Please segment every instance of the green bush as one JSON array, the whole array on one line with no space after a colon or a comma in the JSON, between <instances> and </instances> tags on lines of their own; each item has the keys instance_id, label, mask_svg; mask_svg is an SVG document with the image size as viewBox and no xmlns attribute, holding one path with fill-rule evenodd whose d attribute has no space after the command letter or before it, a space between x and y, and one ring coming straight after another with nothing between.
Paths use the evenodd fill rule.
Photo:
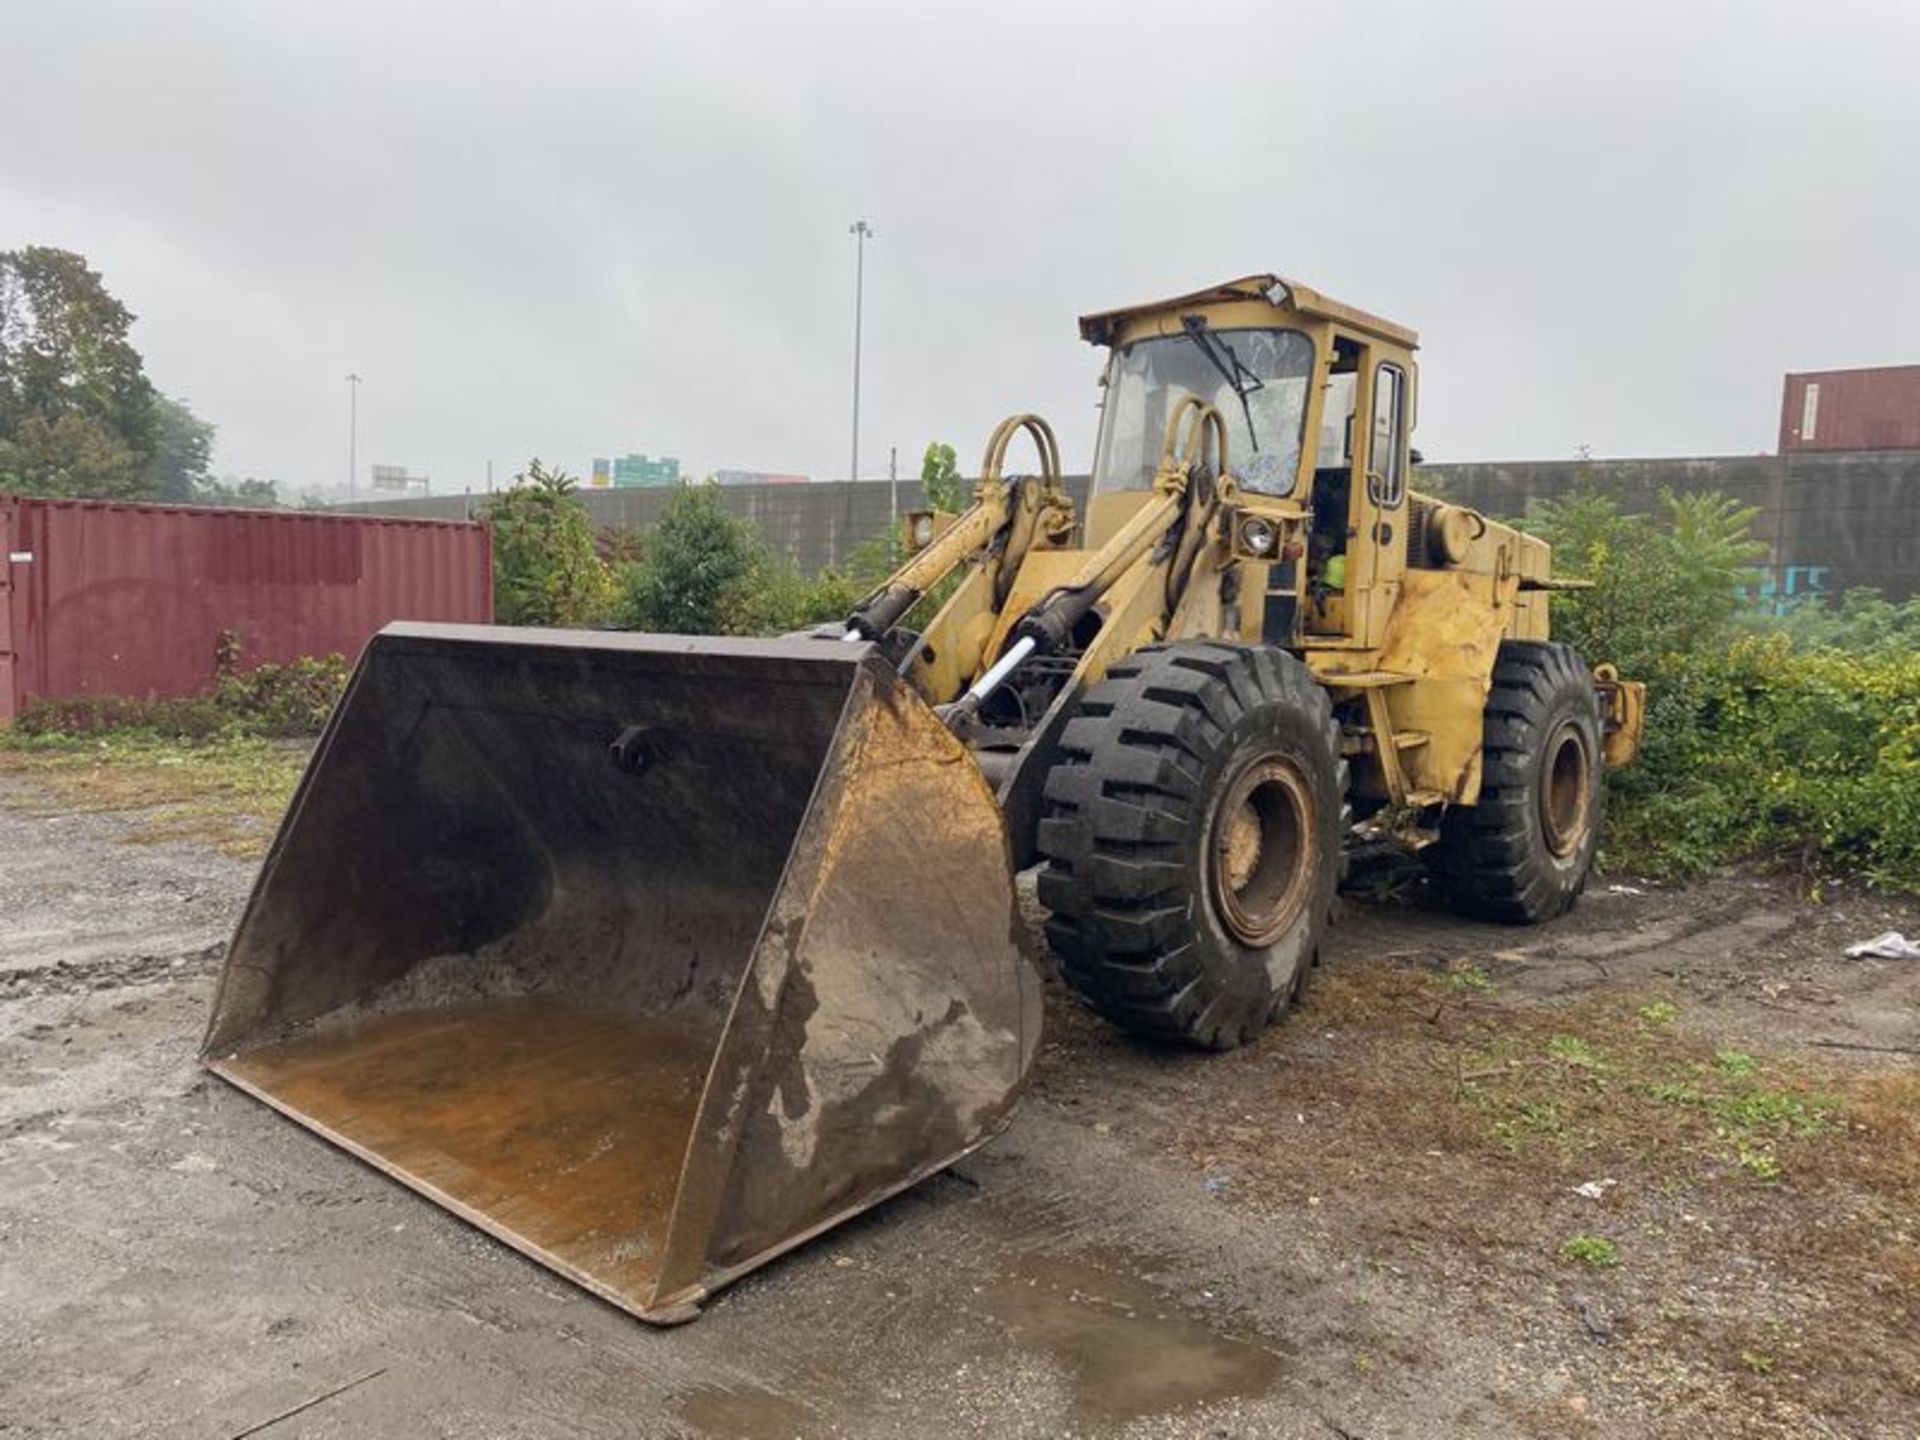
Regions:
<instances>
[{"instance_id":1,"label":"green bush","mask_svg":"<svg viewBox=\"0 0 1920 1440\"><path fill-rule=\"evenodd\" d=\"M335 655L225 671L207 691L192 696L154 699L118 696L31 700L15 718L11 730L21 737L43 738L136 734L164 739L198 741L225 737L290 738L318 735L344 688L349 670L343 658Z\"/></svg>"},{"instance_id":2,"label":"green bush","mask_svg":"<svg viewBox=\"0 0 1920 1440\"><path fill-rule=\"evenodd\" d=\"M215 684L212 701L243 732L264 737L290 737L318 735L344 690L349 670L344 658L336 654L322 658L300 658L285 664L265 664L224 674Z\"/></svg>"},{"instance_id":3,"label":"green bush","mask_svg":"<svg viewBox=\"0 0 1920 1440\"><path fill-rule=\"evenodd\" d=\"M643 542L643 559L621 568L618 619L631 628L665 633L752 635L777 634L844 617L866 588L853 578L830 570L812 579L804 578L788 560L772 553L754 525L726 510L716 485L689 486L670 497L658 522Z\"/></svg>"},{"instance_id":4,"label":"green bush","mask_svg":"<svg viewBox=\"0 0 1920 1440\"><path fill-rule=\"evenodd\" d=\"M1817 597L1804 600L1779 613L1763 612L1749 617L1745 623L1757 633L1785 635L1798 649L1833 649L1864 653L1920 650L1920 596L1901 603L1889 602L1876 588L1857 587L1847 590L1836 605L1830 606Z\"/></svg>"},{"instance_id":5,"label":"green bush","mask_svg":"<svg viewBox=\"0 0 1920 1440\"><path fill-rule=\"evenodd\" d=\"M1553 544L1555 573L1591 581L1593 589L1554 597L1551 610L1554 635L1574 645L1591 663L1613 662L1628 676L1644 678L1670 661L1716 647L1732 635L1745 591L1758 578L1754 566L1766 555L1766 547L1750 538L1749 527L1757 512L1717 494L1663 495L1653 516L1625 514L1615 499L1589 489L1543 506L1525 525Z\"/></svg>"},{"instance_id":6,"label":"green bush","mask_svg":"<svg viewBox=\"0 0 1920 1440\"><path fill-rule=\"evenodd\" d=\"M1554 543L1556 571L1594 581L1594 589L1554 597L1554 635L1575 644L1590 662L1611 661L1650 688L1646 740L1639 763L1612 776L1606 849L1608 861L1656 874L1686 874L1744 859L1771 859L1815 872L1846 870L1888 889L1920 890L1920 661L1912 642L1920 605L1894 606L1869 593L1850 597L1839 609L1765 618L1742 609L1761 550L1747 534L1753 513L1718 495L1664 496L1655 516L1628 515L1609 497L1585 491L1546 507L1528 525Z\"/></svg>"},{"instance_id":7,"label":"green bush","mask_svg":"<svg viewBox=\"0 0 1920 1440\"><path fill-rule=\"evenodd\" d=\"M615 602L614 576L597 552L592 522L572 478L559 470L547 470L536 457L513 486L490 497L481 512L492 533L496 621L507 625L572 626L591 624L606 619Z\"/></svg>"},{"instance_id":8,"label":"green bush","mask_svg":"<svg viewBox=\"0 0 1920 1440\"><path fill-rule=\"evenodd\" d=\"M1650 678L1648 736L1640 764L1614 775L1608 851L1656 872L1686 873L1742 858L1771 857L1815 871L1847 870L1887 889L1920 890L1920 654L1905 652L1851 653L1833 649L1803 650L1779 635L1736 638L1722 650L1669 657Z\"/></svg>"},{"instance_id":9,"label":"green bush","mask_svg":"<svg viewBox=\"0 0 1920 1440\"><path fill-rule=\"evenodd\" d=\"M682 487L669 497L658 521L643 541L644 560L623 570L620 620L634 628L661 633L702 634L742 633L761 576L765 547L753 525L727 511L715 484Z\"/></svg>"},{"instance_id":10,"label":"green bush","mask_svg":"<svg viewBox=\"0 0 1920 1440\"><path fill-rule=\"evenodd\" d=\"M16 715L10 729L15 737L72 737L134 732L175 739L205 740L225 732L230 719L209 693L190 697L152 699L118 696L96 696L68 699L29 699Z\"/></svg>"},{"instance_id":11,"label":"green bush","mask_svg":"<svg viewBox=\"0 0 1920 1440\"><path fill-rule=\"evenodd\" d=\"M830 569L811 579L802 576L792 564L779 557L764 557L728 614L729 633L748 635L779 635L845 619L867 590L850 577Z\"/></svg>"}]
</instances>

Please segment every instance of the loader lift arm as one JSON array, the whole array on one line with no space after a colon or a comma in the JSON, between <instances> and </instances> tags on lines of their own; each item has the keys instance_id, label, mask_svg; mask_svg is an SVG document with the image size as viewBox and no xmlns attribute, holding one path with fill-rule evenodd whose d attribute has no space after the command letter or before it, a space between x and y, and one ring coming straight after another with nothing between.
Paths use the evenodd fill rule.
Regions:
<instances>
[{"instance_id":1,"label":"loader lift arm","mask_svg":"<svg viewBox=\"0 0 1920 1440\"><path fill-rule=\"evenodd\" d=\"M882 641L926 594L968 559L987 553L996 559L995 599L998 603L1039 533L1060 544L1072 530L1073 510L1062 481L1057 440L1050 426L1037 415L1019 414L1000 422L988 444L972 505L861 602L847 619L845 639ZM1039 476L1005 478L1003 473L1008 446L1023 429L1033 438L1042 465Z\"/></svg>"},{"instance_id":2,"label":"loader lift arm","mask_svg":"<svg viewBox=\"0 0 1920 1440\"><path fill-rule=\"evenodd\" d=\"M1169 571L1167 593L1177 594L1200 549L1217 494L1211 479L1225 471L1226 429L1215 409L1189 396L1169 415L1151 498L1109 541L1000 631L1000 642L981 632L944 676L964 676L964 688L936 677L911 652L902 673L911 673L927 698L956 732L970 728L985 701L1032 655L1077 655L1086 619L1144 562ZM976 594L957 593L928 628L963 635L966 627L950 612L971 607L996 610L1004 603L1015 575L1036 543L1057 546L1072 532L1073 511L1059 478L1058 451L1051 429L1037 416L1016 414L993 432L972 507L870 595L847 621L846 639L883 640L919 599L962 565L973 561L981 567L965 582ZM1005 480L1002 473L1008 444L1023 429L1034 438L1044 467L1040 477Z\"/></svg>"},{"instance_id":3,"label":"loader lift arm","mask_svg":"<svg viewBox=\"0 0 1920 1440\"><path fill-rule=\"evenodd\" d=\"M1045 594L1011 627L1007 648L955 705L943 708L942 715L956 730L978 713L982 703L1030 656L1060 654L1077 650L1081 627L1097 605L1144 561L1172 564L1183 558L1190 567L1198 548L1186 540L1202 535L1213 502L1211 486L1193 483L1219 471L1225 464L1225 429L1216 410L1194 397L1186 397L1170 415L1151 499L1098 551L1094 552L1068 581ZM1207 440L1213 441L1214 470L1205 468Z\"/></svg>"}]
</instances>

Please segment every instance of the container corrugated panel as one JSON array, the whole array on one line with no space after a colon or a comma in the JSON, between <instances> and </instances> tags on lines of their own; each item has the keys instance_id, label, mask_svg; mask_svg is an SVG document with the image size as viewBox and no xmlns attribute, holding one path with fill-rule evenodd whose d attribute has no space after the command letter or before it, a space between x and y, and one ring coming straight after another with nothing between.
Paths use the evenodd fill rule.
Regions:
<instances>
[{"instance_id":1,"label":"container corrugated panel","mask_svg":"<svg viewBox=\"0 0 1920 1440\"><path fill-rule=\"evenodd\" d=\"M1920 365L1788 374L1785 378L1778 453L1920 449Z\"/></svg>"},{"instance_id":2,"label":"container corrugated panel","mask_svg":"<svg viewBox=\"0 0 1920 1440\"><path fill-rule=\"evenodd\" d=\"M173 697L202 691L213 681L224 634L237 636L243 665L336 654L352 659L381 626L392 620L489 621L493 610L489 535L482 524L346 515L48 499L0 495L0 538L7 561L0 575L0 720L12 716L28 699L97 696Z\"/></svg>"}]
</instances>

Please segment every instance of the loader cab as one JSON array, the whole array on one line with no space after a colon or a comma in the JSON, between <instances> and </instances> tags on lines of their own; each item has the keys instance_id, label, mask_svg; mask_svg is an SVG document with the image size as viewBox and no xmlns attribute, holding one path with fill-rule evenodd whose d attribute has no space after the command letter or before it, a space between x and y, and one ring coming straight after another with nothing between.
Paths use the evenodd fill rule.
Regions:
<instances>
[{"instance_id":1,"label":"loader cab","mask_svg":"<svg viewBox=\"0 0 1920 1440\"><path fill-rule=\"evenodd\" d=\"M1081 317L1082 337L1111 351L1101 383L1100 424L1082 543L1096 548L1112 537L1149 498L1168 416L1183 397L1196 396L1217 409L1226 427L1229 468L1240 484L1244 502L1294 526L1299 557L1252 568L1264 581L1259 631L1270 644L1361 649L1379 644L1406 559L1408 440L1414 421L1414 332L1269 273L1168 300Z\"/></svg>"}]
</instances>

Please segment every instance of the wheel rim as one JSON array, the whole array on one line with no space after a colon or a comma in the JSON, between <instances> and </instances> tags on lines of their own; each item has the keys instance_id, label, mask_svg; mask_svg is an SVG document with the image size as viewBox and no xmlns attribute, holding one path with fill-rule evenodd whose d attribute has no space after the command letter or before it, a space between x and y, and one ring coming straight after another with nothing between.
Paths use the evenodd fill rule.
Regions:
<instances>
[{"instance_id":1,"label":"wheel rim","mask_svg":"<svg viewBox=\"0 0 1920 1440\"><path fill-rule=\"evenodd\" d=\"M1586 838L1590 817L1592 761L1584 734L1575 723L1565 722L1553 733L1543 755L1540 791L1540 813L1543 835L1549 849L1558 857L1566 857L1577 851Z\"/></svg>"},{"instance_id":2,"label":"wheel rim","mask_svg":"<svg viewBox=\"0 0 1920 1440\"><path fill-rule=\"evenodd\" d=\"M1275 753L1249 759L1236 773L1215 815L1211 837L1211 888L1217 911L1228 930L1247 947L1265 948L1285 932L1305 908L1315 868L1313 837L1317 832L1313 793L1304 772L1292 761Z\"/></svg>"}]
</instances>

